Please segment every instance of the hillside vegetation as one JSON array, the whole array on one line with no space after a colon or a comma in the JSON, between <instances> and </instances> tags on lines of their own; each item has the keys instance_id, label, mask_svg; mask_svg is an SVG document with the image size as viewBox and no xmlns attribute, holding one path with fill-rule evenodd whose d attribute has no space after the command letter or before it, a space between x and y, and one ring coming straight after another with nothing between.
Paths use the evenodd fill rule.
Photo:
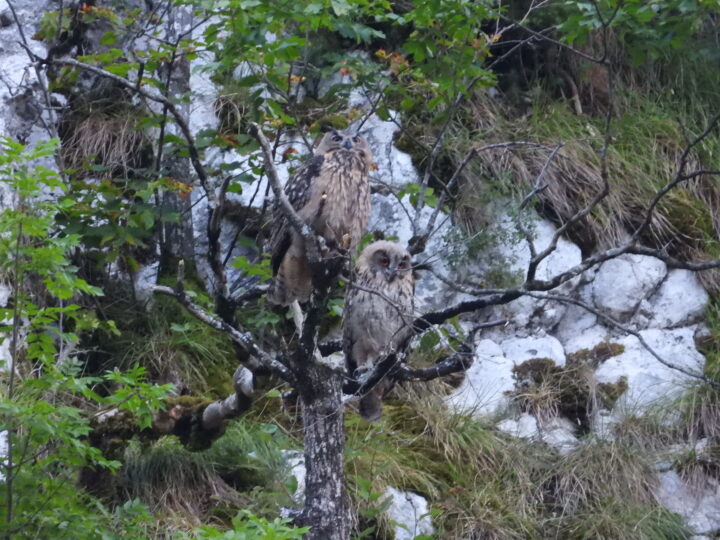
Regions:
<instances>
[{"instance_id":1,"label":"hillside vegetation","mask_svg":"<svg viewBox=\"0 0 720 540\"><path fill-rule=\"evenodd\" d=\"M434 229L414 230L410 244L436 268L463 271L489 253L522 240L496 233L498 216L549 220L587 256L621 245L638 229L637 244L674 260L699 262L720 259L720 23L720 7L712 0L506 2L329 0L298 2L251 0L175 0L167 2L50 2L41 9L17 0L0 40L26 43L17 52L36 82L6 100L30 124L2 122L0 144L0 311L3 361L0 429L4 435L0 528L3 538L74 539L304 538L308 527L291 519L306 497L298 460L304 449L303 401L288 383L252 358L293 356L303 345L289 311L266 303L263 289L272 274L262 246L269 235L267 167L253 125L269 139L278 171L294 171L327 126L341 129L391 120L398 125L385 143L408 155L418 177L393 185L380 169L371 173L373 192L404 204L408 215L438 209L447 252L431 253ZM627 387L627 379L598 385L592 371L623 348L612 341L568 356L564 367L537 357L515 367L516 387L506 395L508 407L492 416L452 410L445 399L462 384L463 369L430 380L400 380L386 398L382 420L368 424L350 404L345 409L344 475L353 538L399 539L398 526L389 516L388 486L425 497L435 533L418 539L684 539L697 531L657 500L658 469L672 470L698 489L720 481L720 277L717 263L697 275L711 298L696 343L707 363L682 393L641 414L625 416L604 438L592 427L600 410L611 410ZM407 365L428 369L475 346L485 308L449 317L429 327L407 352ZM522 414L569 418L580 442L572 452L498 430L498 421ZM526 286L534 280L513 274L502 257L462 283L448 277L441 292L474 293L473 300ZM339 337L345 283L341 274L327 289L311 338L310 351ZM212 427L203 424L203 411L234 394L233 411ZM663 187L689 171L700 171L659 197L647 227L642 226L648 205ZM239 364L252 371L250 397L239 391ZM244 349L226 328L246 330L256 349ZM219 323L211 325L186 308L188 299ZM604 182L609 195L593 203Z\"/></svg>"}]
</instances>

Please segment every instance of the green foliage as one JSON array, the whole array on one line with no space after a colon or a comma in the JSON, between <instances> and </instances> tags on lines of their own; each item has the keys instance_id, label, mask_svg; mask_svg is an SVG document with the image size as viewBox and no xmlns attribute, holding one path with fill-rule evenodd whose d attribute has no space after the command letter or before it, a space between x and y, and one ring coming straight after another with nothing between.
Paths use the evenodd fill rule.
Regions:
<instances>
[{"instance_id":1,"label":"green foliage","mask_svg":"<svg viewBox=\"0 0 720 540\"><path fill-rule=\"evenodd\" d=\"M290 524L291 519L276 518L271 521L258 517L247 511L241 511L232 521L232 530L222 531L210 526L200 527L193 536L183 535L176 536L180 540L194 538L201 540L216 538L230 540L255 540L260 538L270 540L302 540L304 534L309 531L309 527L295 527Z\"/></svg>"},{"instance_id":2,"label":"green foliage","mask_svg":"<svg viewBox=\"0 0 720 540\"><path fill-rule=\"evenodd\" d=\"M584 1L569 1L565 3L568 13L560 26L561 34L564 40L572 44L585 42L593 32L605 26L611 28L626 45L626 49L638 65L646 59L656 59L669 50L678 49L687 43L692 36L697 33L711 16L720 13L720 7L715 0L665 0L650 2L639 0L622 1L616 0L603 0L598 2Z\"/></svg>"},{"instance_id":3,"label":"green foliage","mask_svg":"<svg viewBox=\"0 0 720 540\"><path fill-rule=\"evenodd\" d=\"M0 399L0 431L7 433L10 457L4 465L5 486L0 491L0 501L7 510L0 525L0 533L20 537L30 530L39 538L114 538L114 531L136 529L146 516L140 507L129 505L113 513L98 506L98 511L92 511L93 498L76 491L77 474L83 468L118 469L119 463L107 459L87 441L93 413L102 407L116 407L136 414L142 425L149 425L152 412L160 407L170 387L150 385L144 381L144 370L136 369L127 373L111 372L102 377L84 376L81 362L65 352L77 344L79 332L98 326L96 319L72 301L82 296L100 296L103 292L79 277L68 256L79 243L78 235L57 234L54 218L67 204L62 194L65 189L57 174L41 165L41 160L52 157L57 141L53 140L30 148L3 138L0 156L0 180L13 190L14 204L0 211L0 269L13 288L12 304L0 311L0 319L7 321L0 329L2 340L10 343L12 366L6 366L7 390ZM96 392L100 385L116 385L117 392L104 396ZM24 336L24 345L15 337ZM123 516L133 514L127 522Z\"/></svg>"},{"instance_id":4,"label":"green foliage","mask_svg":"<svg viewBox=\"0 0 720 540\"><path fill-rule=\"evenodd\" d=\"M194 318L172 299L158 296L149 310L139 310L129 302L117 298L107 310L107 315L115 320L121 333L109 343L103 335L94 335L88 346L97 343L104 351L102 366L108 369L119 368L128 369L135 365L144 366L154 379L166 380L174 374L195 393L217 397L224 397L232 391L231 375L235 367L234 351L225 336ZM197 284L188 278L186 285L188 294L193 294L197 303L211 305L207 296L199 293Z\"/></svg>"}]
</instances>

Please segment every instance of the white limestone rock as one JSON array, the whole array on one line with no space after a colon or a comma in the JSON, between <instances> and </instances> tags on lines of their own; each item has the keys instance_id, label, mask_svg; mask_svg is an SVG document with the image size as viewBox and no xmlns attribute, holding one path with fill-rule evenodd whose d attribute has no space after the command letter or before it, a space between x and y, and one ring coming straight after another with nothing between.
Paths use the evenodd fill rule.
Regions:
<instances>
[{"instance_id":1,"label":"white limestone rock","mask_svg":"<svg viewBox=\"0 0 720 540\"><path fill-rule=\"evenodd\" d=\"M302 452L294 450L283 450L282 452L288 472L290 475L294 476L297 482L297 486L295 491L292 495L293 501L299 505L304 505L305 495L306 468L305 464L304 455Z\"/></svg>"},{"instance_id":2,"label":"white limestone rock","mask_svg":"<svg viewBox=\"0 0 720 540\"><path fill-rule=\"evenodd\" d=\"M720 485L716 480L708 479L707 485L700 487L695 485L689 486L679 475L675 470L658 473L659 485L654 492L661 504L671 511L679 514L686 522L692 531L698 535L707 535L713 538L720 527Z\"/></svg>"},{"instance_id":3,"label":"white limestone rock","mask_svg":"<svg viewBox=\"0 0 720 540\"><path fill-rule=\"evenodd\" d=\"M579 264L583 260L580 248L571 242L562 237L558 241L556 249L539 264L536 274L536 279L547 280ZM552 223L545 219L535 218L529 227L535 249L538 253L547 248L550 244L557 228ZM503 251L513 263L514 268L520 272L526 272L531 256L527 241L523 240L502 246ZM568 283L560 287L555 291L566 291L574 288L579 282L579 278L574 278L572 285ZM513 221L506 217L502 226L509 228L514 228Z\"/></svg>"},{"instance_id":4,"label":"white limestone rock","mask_svg":"<svg viewBox=\"0 0 720 540\"><path fill-rule=\"evenodd\" d=\"M656 258L642 255L624 254L614 259L610 259L602 264L593 283L593 299L596 307L606 312L612 317L622 320L627 320L635 311L641 301L648 297L663 279L668 271L664 262Z\"/></svg>"},{"instance_id":5,"label":"white limestone rock","mask_svg":"<svg viewBox=\"0 0 720 540\"><path fill-rule=\"evenodd\" d=\"M575 434L575 426L570 420L560 417L555 417L541 423L540 437L542 441L559 451L562 454L567 454L575 450L578 444L578 440Z\"/></svg>"},{"instance_id":6,"label":"white limestone rock","mask_svg":"<svg viewBox=\"0 0 720 540\"><path fill-rule=\"evenodd\" d=\"M503 261L503 271L524 280L531 257L527 241L518 232L516 222L513 218L506 215L499 217L489 233L497 238L500 243L496 250L489 250L486 256L477 261L473 272L480 276L498 265L498 261ZM528 327L539 328L552 328L562 319L567 306L559 302L539 299L524 296L506 305L495 307L493 317L508 319L517 330ZM558 241L556 249L538 265L535 278L539 280L547 280L579 264L583 258L579 247L561 237ZM540 252L549 246L556 229L549 221L534 217L529 224L523 224L530 232L536 252ZM552 290L560 294L570 294L579 284L581 279L579 275Z\"/></svg>"},{"instance_id":7,"label":"white limestone rock","mask_svg":"<svg viewBox=\"0 0 720 540\"><path fill-rule=\"evenodd\" d=\"M693 272L682 269L673 269L668 272L667 277L660 287L656 294L651 297L649 302L650 318L649 324L653 327L668 328L683 326L697 322L702 318L709 299L708 295Z\"/></svg>"},{"instance_id":8,"label":"white limestone rock","mask_svg":"<svg viewBox=\"0 0 720 540\"><path fill-rule=\"evenodd\" d=\"M503 432L516 437L538 442L542 442L556 449L563 455L573 451L577 447L578 441L575 435L575 426L568 419L560 417L551 418L542 422L529 413L522 413L515 419L506 419L497 424L497 428Z\"/></svg>"},{"instance_id":9,"label":"white limestone rock","mask_svg":"<svg viewBox=\"0 0 720 540\"><path fill-rule=\"evenodd\" d=\"M559 366L564 366L566 359L564 349L558 339L552 336L547 335L545 336L533 336L525 338L511 338L504 341L500 344L503 354L507 358L517 365L534 358L549 358Z\"/></svg>"},{"instance_id":10,"label":"white limestone rock","mask_svg":"<svg viewBox=\"0 0 720 540\"><path fill-rule=\"evenodd\" d=\"M383 120L375 114L371 115L362 126L362 132L372 150L373 158L377 166L377 170L371 173L371 180L397 188L410 183L417 183L419 179L410 155L398 149L394 143L394 134L400 130L400 122L399 113L389 110L390 120Z\"/></svg>"},{"instance_id":11,"label":"white limestone rock","mask_svg":"<svg viewBox=\"0 0 720 540\"><path fill-rule=\"evenodd\" d=\"M432 522L427 501L424 497L414 493L401 491L388 485L385 494L393 500L386 513L386 517L393 528L395 540L412 540L420 535L433 535L435 531Z\"/></svg>"},{"instance_id":12,"label":"white limestone rock","mask_svg":"<svg viewBox=\"0 0 720 540\"><path fill-rule=\"evenodd\" d=\"M462 413L467 412L479 416L485 416L497 414L507 407L508 399L504 392L514 389L514 380L512 374L514 363L503 355L502 349L494 342L490 340L484 339L477 343L473 365L466 371L464 379L460 386L445 398L446 403L450 410Z\"/></svg>"},{"instance_id":13,"label":"white limestone rock","mask_svg":"<svg viewBox=\"0 0 720 540\"><path fill-rule=\"evenodd\" d=\"M602 342L607 341L609 332L605 326L598 322L597 316L582 307L574 305L568 305L562 318L554 330L553 334L563 345L566 354L571 354L583 349L591 349ZM592 306L592 282L580 287L575 293L576 298Z\"/></svg>"},{"instance_id":14,"label":"white limestone rock","mask_svg":"<svg viewBox=\"0 0 720 540\"><path fill-rule=\"evenodd\" d=\"M681 395L686 387L695 380L691 377L667 366L656 359L640 342L636 337L630 335L614 340L625 348L624 352L607 360L599 366L595 373L597 381L601 383L615 383L621 377L627 377L628 390L617 400L615 411L624 414L643 414L656 405L666 404ZM662 359L690 372L701 373L705 360L695 347L694 340L694 328L688 327L672 330L647 329L639 333L647 343Z\"/></svg>"},{"instance_id":15,"label":"white limestone rock","mask_svg":"<svg viewBox=\"0 0 720 540\"><path fill-rule=\"evenodd\" d=\"M525 439L536 439L539 435L539 431L536 418L532 415L528 413L521 413L518 418L509 418L502 421L497 424L497 429L512 436Z\"/></svg>"}]
</instances>

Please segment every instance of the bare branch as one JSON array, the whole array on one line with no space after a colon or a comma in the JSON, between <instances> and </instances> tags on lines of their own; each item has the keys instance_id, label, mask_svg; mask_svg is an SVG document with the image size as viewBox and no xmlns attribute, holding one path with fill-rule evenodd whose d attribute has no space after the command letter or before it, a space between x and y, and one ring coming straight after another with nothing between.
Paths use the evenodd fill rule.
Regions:
<instances>
[{"instance_id":1,"label":"bare branch","mask_svg":"<svg viewBox=\"0 0 720 540\"><path fill-rule=\"evenodd\" d=\"M683 182L704 175L719 175L720 171L716 170L699 170L688 174L684 173L691 150L702 142L706 138L707 138L720 122L720 113L711 120L706 128L702 133L686 146L680 158L677 173L674 179L667 184L656 193L647 210L643 223L632 233L632 239L637 240L640 236L650 225L654 211L662 198L670 191Z\"/></svg>"},{"instance_id":2,"label":"bare branch","mask_svg":"<svg viewBox=\"0 0 720 540\"><path fill-rule=\"evenodd\" d=\"M438 217L447 198L451 196L451 191L455 186L464 170L471 160L479 154L484 151L500 148L508 148L518 146L545 147L543 144L527 141L507 141L509 142L494 143L472 148L458 165L445 186L440 196L422 235L414 235L410 240L408 244L408 250L413 256L424 251L427 241L432 234Z\"/></svg>"},{"instance_id":3,"label":"bare branch","mask_svg":"<svg viewBox=\"0 0 720 540\"><path fill-rule=\"evenodd\" d=\"M431 367L427 368L411 368L407 366L400 366L393 375L394 378L401 381L429 381L455 373L466 371L472 366L474 359L474 355L469 352L459 352L459 353L441 360Z\"/></svg>"},{"instance_id":4,"label":"bare branch","mask_svg":"<svg viewBox=\"0 0 720 540\"><path fill-rule=\"evenodd\" d=\"M659 259L666 263L669 268L684 269L695 272L707 270L720 267L720 259L696 262L689 262L681 260L666 254L660 250L641 246L634 245L627 250L627 253L637 254L651 256Z\"/></svg>"},{"instance_id":5,"label":"bare branch","mask_svg":"<svg viewBox=\"0 0 720 540\"><path fill-rule=\"evenodd\" d=\"M509 289L500 293L489 295L486 297L468 301L461 302L444 310L437 311L428 313L415 319L413 326L415 333L419 333L432 326L443 323L452 318L461 314L473 312L486 307L497 305L507 304L523 295L526 291L520 290Z\"/></svg>"},{"instance_id":6,"label":"bare branch","mask_svg":"<svg viewBox=\"0 0 720 540\"><path fill-rule=\"evenodd\" d=\"M551 163L560 150L567 143L560 142L554 148L546 160L540 172L536 178L533 188L525 197L519 207L521 210L525 208L532 198L543 191L547 186L543 181L545 174Z\"/></svg>"}]
</instances>

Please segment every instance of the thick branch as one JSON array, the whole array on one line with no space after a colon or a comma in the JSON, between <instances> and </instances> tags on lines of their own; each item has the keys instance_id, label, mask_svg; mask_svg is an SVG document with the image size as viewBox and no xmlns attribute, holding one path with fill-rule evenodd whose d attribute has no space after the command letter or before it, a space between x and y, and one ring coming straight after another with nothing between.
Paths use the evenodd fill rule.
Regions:
<instances>
[{"instance_id":1,"label":"thick branch","mask_svg":"<svg viewBox=\"0 0 720 540\"><path fill-rule=\"evenodd\" d=\"M491 295L473 300L461 302L447 309L428 313L416 319L412 324L416 334L421 332L434 325L441 324L454 317L461 314L468 313L490 306L507 304L523 295L525 291L509 289L501 293Z\"/></svg>"},{"instance_id":2,"label":"thick branch","mask_svg":"<svg viewBox=\"0 0 720 540\"><path fill-rule=\"evenodd\" d=\"M183 291L179 291L166 286L157 285L153 287L154 292L173 297L195 317L211 327L228 335L232 341L246 351L250 357L246 366L253 370L264 367L292 385L295 379L291 372L279 361L273 358L266 352L258 347L253 338L248 332L243 332L211 314L193 302Z\"/></svg>"},{"instance_id":3,"label":"thick branch","mask_svg":"<svg viewBox=\"0 0 720 540\"><path fill-rule=\"evenodd\" d=\"M222 400L217 401L207 406L203 412L202 417L202 425L204 430L215 430L221 427L226 420L234 418L238 416L250 408L253 401L254 394L253 389L253 375L251 371L243 366L239 366L236 371L233 377L233 383L234 393Z\"/></svg>"},{"instance_id":4,"label":"thick branch","mask_svg":"<svg viewBox=\"0 0 720 540\"><path fill-rule=\"evenodd\" d=\"M407 366L400 366L393 375L395 379L403 381L428 381L455 373L466 371L472 366L474 359L474 355L469 352L458 352L457 354L444 358L431 367L425 368L411 368Z\"/></svg>"}]
</instances>

